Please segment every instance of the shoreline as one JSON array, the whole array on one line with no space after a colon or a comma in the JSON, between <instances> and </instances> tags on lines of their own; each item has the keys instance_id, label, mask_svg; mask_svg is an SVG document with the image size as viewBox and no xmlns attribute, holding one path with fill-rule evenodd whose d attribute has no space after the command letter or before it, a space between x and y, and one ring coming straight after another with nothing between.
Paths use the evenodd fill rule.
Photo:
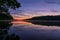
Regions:
<instances>
[{"instance_id":1,"label":"shoreline","mask_svg":"<svg viewBox=\"0 0 60 40\"><path fill-rule=\"evenodd\" d=\"M31 22L60 22L60 20L23 20L22 21ZM13 21L21 21L21 20L0 20L0 22L4 22Z\"/></svg>"},{"instance_id":2,"label":"shoreline","mask_svg":"<svg viewBox=\"0 0 60 40\"><path fill-rule=\"evenodd\" d=\"M60 20L25 20L28 22L60 22Z\"/></svg>"},{"instance_id":3,"label":"shoreline","mask_svg":"<svg viewBox=\"0 0 60 40\"><path fill-rule=\"evenodd\" d=\"M0 20L0 22L8 22L13 20Z\"/></svg>"}]
</instances>

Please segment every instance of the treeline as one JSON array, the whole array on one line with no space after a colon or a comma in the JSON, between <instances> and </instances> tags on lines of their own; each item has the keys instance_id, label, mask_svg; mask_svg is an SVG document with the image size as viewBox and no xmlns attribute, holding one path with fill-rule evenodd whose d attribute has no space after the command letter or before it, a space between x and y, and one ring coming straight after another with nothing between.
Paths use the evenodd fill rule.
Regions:
<instances>
[{"instance_id":1,"label":"treeline","mask_svg":"<svg viewBox=\"0 0 60 40\"><path fill-rule=\"evenodd\" d=\"M60 15L55 15L57 16L41 16L33 17L31 18L26 20L60 20Z\"/></svg>"},{"instance_id":2,"label":"treeline","mask_svg":"<svg viewBox=\"0 0 60 40\"><path fill-rule=\"evenodd\" d=\"M9 14L0 13L0 20L13 20L13 17Z\"/></svg>"}]
</instances>

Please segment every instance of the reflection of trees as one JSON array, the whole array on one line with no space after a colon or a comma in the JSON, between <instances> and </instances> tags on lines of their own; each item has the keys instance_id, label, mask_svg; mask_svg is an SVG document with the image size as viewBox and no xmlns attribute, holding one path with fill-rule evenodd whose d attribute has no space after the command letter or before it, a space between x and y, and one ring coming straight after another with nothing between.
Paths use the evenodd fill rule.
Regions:
<instances>
[{"instance_id":1,"label":"reflection of trees","mask_svg":"<svg viewBox=\"0 0 60 40\"><path fill-rule=\"evenodd\" d=\"M46 21L48 22L31 22L32 24L39 25L51 26L60 26L60 22L50 22Z\"/></svg>"},{"instance_id":2,"label":"reflection of trees","mask_svg":"<svg viewBox=\"0 0 60 40\"><path fill-rule=\"evenodd\" d=\"M0 29L7 29L13 24L11 22L0 22Z\"/></svg>"},{"instance_id":3,"label":"reflection of trees","mask_svg":"<svg viewBox=\"0 0 60 40\"><path fill-rule=\"evenodd\" d=\"M9 22L0 22L0 39L3 39L5 35L9 34L7 32L9 28L12 24Z\"/></svg>"},{"instance_id":4,"label":"reflection of trees","mask_svg":"<svg viewBox=\"0 0 60 40\"><path fill-rule=\"evenodd\" d=\"M7 32L12 25L12 23L10 22L0 22L0 40L4 40L2 39L6 40L8 37L8 40L13 40L13 38L18 39L19 39L19 37L13 34L12 35L8 35L8 32Z\"/></svg>"},{"instance_id":5,"label":"reflection of trees","mask_svg":"<svg viewBox=\"0 0 60 40\"><path fill-rule=\"evenodd\" d=\"M6 40L19 40L20 39L19 36L18 36L14 34L10 35L7 35L5 39Z\"/></svg>"}]
</instances>

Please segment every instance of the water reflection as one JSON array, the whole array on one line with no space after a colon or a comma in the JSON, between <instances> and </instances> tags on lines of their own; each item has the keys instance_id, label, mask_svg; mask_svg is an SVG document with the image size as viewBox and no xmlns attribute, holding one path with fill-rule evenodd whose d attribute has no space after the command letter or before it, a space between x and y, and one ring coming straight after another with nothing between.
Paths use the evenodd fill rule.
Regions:
<instances>
[{"instance_id":1,"label":"water reflection","mask_svg":"<svg viewBox=\"0 0 60 40\"><path fill-rule=\"evenodd\" d=\"M49 21L45 22L40 22L28 21L31 22L31 23L36 25L40 25L51 26L60 26L60 22L47 22Z\"/></svg>"},{"instance_id":2,"label":"water reflection","mask_svg":"<svg viewBox=\"0 0 60 40\"><path fill-rule=\"evenodd\" d=\"M14 23L13 24L9 31L10 34L14 33L15 33L15 34L20 36L22 40L60 40L60 27L56 26L46 26L40 25L38 22L39 25L32 24L31 22L21 21L14 21L10 23ZM11 32L12 32L13 33L11 33Z\"/></svg>"},{"instance_id":3,"label":"water reflection","mask_svg":"<svg viewBox=\"0 0 60 40\"><path fill-rule=\"evenodd\" d=\"M16 40L14 39L18 40L17 39L19 40L19 37L15 35L14 34L10 35L8 33L9 28L12 26L12 23L9 21L2 22L4 21L1 22L0 20L0 40Z\"/></svg>"},{"instance_id":4,"label":"water reflection","mask_svg":"<svg viewBox=\"0 0 60 40\"><path fill-rule=\"evenodd\" d=\"M14 21L10 23L13 23L13 26L12 27L20 29L18 30L25 30L23 31L28 30L56 30L54 29L60 30L60 23L58 22L52 22L54 23L50 22L33 22L21 21ZM22 29L22 28L23 28L24 29ZM16 30L16 29L15 28L15 30Z\"/></svg>"},{"instance_id":5,"label":"water reflection","mask_svg":"<svg viewBox=\"0 0 60 40\"><path fill-rule=\"evenodd\" d=\"M12 21L11 24L12 22L14 26L14 24L19 25L20 24L21 25L25 25L30 24L28 25L32 24L32 23L25 21Z\"/></svg>"}]
</instances>

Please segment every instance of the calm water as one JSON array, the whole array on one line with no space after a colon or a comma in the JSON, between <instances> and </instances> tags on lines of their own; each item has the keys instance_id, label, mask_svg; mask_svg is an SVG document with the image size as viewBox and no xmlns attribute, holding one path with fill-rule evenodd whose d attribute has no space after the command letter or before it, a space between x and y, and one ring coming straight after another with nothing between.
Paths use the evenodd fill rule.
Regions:
<instances>
[{"instance_id":1,"label":"calm water","mask_svg":"<svg viewBox=\"0 0 60 40\"><path fill-rule=\"evenodd\" d=\"M37 25L24 21L14 21L10 23L13 25L10 25L8 30L7 31L8 35L9 35L13 34L18 35L21 40L60 40L60 27L58 26L47 26L41 25ZM1 28L1 30L2 30L2 29Z\"/></svg>"}]
</instances>

